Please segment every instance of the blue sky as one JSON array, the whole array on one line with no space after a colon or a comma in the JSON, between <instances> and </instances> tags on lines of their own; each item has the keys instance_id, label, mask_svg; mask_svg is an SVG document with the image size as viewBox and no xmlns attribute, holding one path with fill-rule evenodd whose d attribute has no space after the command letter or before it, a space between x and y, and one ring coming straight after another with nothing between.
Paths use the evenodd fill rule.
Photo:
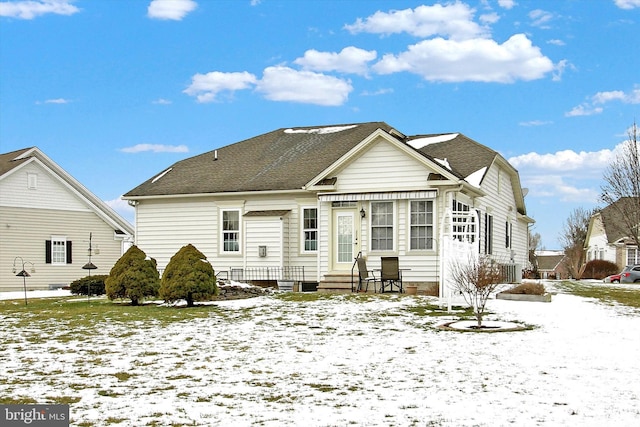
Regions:
<instances>
[{"instance_id":1,"label":"blue sky","mask_svg":"<svg viewBox=\"0 0 640 427\"><path fill-rule=\"evenodd\" d=\"M640 119L640 26L640 0L539 0L399 1L153 0L16 0L0 2L0 153L35 145L102 199L132 222L134 214L119 197L176 161L282 127L384 121L406 134L460 132L498 151L519 170L523 186L529 189L526 206L546 249L559 248L558 235L569 213L577 207L596 208L603 172L633 123Z\"/></svg>"}]
</instances>

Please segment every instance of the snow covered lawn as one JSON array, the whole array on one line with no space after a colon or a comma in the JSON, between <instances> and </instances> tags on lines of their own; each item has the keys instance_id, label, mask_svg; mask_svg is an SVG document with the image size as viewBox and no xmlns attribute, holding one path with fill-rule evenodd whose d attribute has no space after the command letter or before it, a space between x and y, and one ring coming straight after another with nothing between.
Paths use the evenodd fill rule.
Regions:
<instances>
[{"instance_id":1,"label":"snow covered lawn","mask_svg":"<svg viewBox=\"0 0 640 427\"><path fill-rule=\"evenodd\" d=\"M0 390L1 404L22 401L34 403L69 403L73 426L217 425L308 426L475 426L640 425L640 311L622 306L608 306L597 301L564 294L555 295L552 304L495 300L489 301L490 319L535 325L535 329L518 332L484 333L444 331L436 327L459 317L430 315L423 310L437 300L427 297L360 294L313 298L307 302L280 295L214 303L208 307L167 308L174 321L134 315L136 307L93 319L90 310L77 313L88 326L78 331L72 326L81 319L60 313L55 325L26 308L20 309L21 300L0 302ZM58 313L71 304L86 304L86 298L57 299L62 302L50 308Z\"/></svg>"}]
</instances>

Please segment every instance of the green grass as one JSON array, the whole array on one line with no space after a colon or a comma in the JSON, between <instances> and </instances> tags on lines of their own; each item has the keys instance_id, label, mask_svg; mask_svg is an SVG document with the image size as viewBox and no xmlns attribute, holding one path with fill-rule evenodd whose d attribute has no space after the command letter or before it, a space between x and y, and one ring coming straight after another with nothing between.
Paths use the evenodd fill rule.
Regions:
<instances>
[{"instance_id":1,"label":"green grass","mask_svg":"<svg viewBox=\"0 0 640 427\"><path fill-rule=\"evenodd\" d=\"M564 281L556 284L555 286L561 289L563 292L583 297L596 299L606 304L613 305L617 304L631 307L636 309L640 309L640 286L631 289L623 287L619 287L613 284L604 286L600 284L592 284L584 282Z\"/></svg>"}]
</instances>

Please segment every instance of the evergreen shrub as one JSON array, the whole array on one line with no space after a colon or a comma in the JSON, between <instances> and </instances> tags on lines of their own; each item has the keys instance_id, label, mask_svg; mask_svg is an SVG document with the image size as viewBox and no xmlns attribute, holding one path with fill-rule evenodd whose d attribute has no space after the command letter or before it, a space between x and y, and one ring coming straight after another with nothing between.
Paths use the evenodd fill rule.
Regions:
<instances>
[{"instance_id":1,"label":"evergreen shrub","mask_svg":"<svg viewBox=\"0 0 640 427\"><path fill-rule=\"evenodd\" d=\"M152 258L148 258L144 252L134 245L118 260L111 270L109 275L105 282L105 288L108 298L112 300L118 298L122 299L126 298L130 299L132 305L139 305L144 298L156 296L159 288L159 275L156 260Z\"/></svg>"},{"instance_id":2,"label":"evergreen shrub","mask_svg":"<svg viewBox=\"0 0 640 427\"><path fill-rule=\"evenodd\" d=\"M205 301L216 295L218 291L214 270L210 263L207 261L206 256L191 244L188 244L180 249L170 260L164 271L159 291L159 297L169 303L184 299L187 302L187 306L192 307L195 301Z\"/></svg>"},{"instance_id":3,"label":"evergreen shrub","mask_svg":"<svg viewBox=\"0 0 640 427\"><path fill-rule=\"evenodd\" d=\"M74 281L70 284L70 289L72 294L81 295L87 295L88 290L90 287L91 294L96 296L105 294L105 281L108 275L94 275L92 276L86 276L82 278L78 279Z\"/></svg>"}]
</instances>

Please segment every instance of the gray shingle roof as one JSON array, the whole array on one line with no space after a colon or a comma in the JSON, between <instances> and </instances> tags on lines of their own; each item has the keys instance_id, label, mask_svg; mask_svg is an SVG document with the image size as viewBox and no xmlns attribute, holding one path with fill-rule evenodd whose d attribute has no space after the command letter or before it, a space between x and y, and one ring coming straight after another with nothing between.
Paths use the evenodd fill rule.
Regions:
<instances>
[{"instance_id":1,"label":"gray shingle roof","mask_svg":"<svg viewBox=\"0 0 640 427\"><path fill-rule=\"evenodd\" d=\"M418 150L422 153L437 159L446 159L453 169L459 173L463 179L468 176L484 167L489 167L497 155L497 152L461 134L457 134L456 137L446 141L429 144ZM408 141L424 138L437 137L442 134L434 135L420 135L408 137Z\"/></svg>"},{"instance_id":2,"label":"gray shingle roof","mask_svg":"<svg viewBox=\"0 0 640 427\"><path fill-rule=\"evenodd\" d=\"M602 221L607 237L609 243L613 243L621 239L629 236L629 232L625 222L624 215L629 219L634 218L639 219L638 224L640 224L640 199L632 197L625 197L618 200L612 204L604 208L600 212Z\"/></svg>"},{"instance_id":3,"label":"gray shingle roof","mask_svg":"<svg viewBox=\"0 0 640 427\"><path fill-rule=\"evenodd\" d=\"M382 121L354 124L280 129L239 142L180 161L125 194L125 198L152 196L300 189L328 167L377 130L391 132L392 127ZM447 159L454 175L463 178L491 164L498 154L489 148L459 134L451 140L428 145L416 151L430 159ZM431 137L436 135L406 136L405 143L418 138Z\"/></svg>"},{"instance_id":4,"label":"gray shingle roof","mask_svg":"<svg viewBox=\"0 0 640 427\"><path fill-rule=\"evenodd\" d=\"M14 168L25 162L29 160L29 157L23 158L24 159L14 160L33 148L34 147L29 147L31 148L27 148L7 153L0 154L0 177Z\"/></svg>"},{"instance_id":5,"label":"gray shingle roof","mask_svg":"<svg viewBox=\"0 0 640 427\"><path fill-rule=\"evenodd\" d=\"M235 192L299 189L379 128L388 132L392 128L384 122L372 122L352 125L329 126L280 129L192 157L176 163L161 178L159 174L125 194L124 197ZM337 132L327 132L328 128L345 128Z\"/></svg>"}]
</instances>

